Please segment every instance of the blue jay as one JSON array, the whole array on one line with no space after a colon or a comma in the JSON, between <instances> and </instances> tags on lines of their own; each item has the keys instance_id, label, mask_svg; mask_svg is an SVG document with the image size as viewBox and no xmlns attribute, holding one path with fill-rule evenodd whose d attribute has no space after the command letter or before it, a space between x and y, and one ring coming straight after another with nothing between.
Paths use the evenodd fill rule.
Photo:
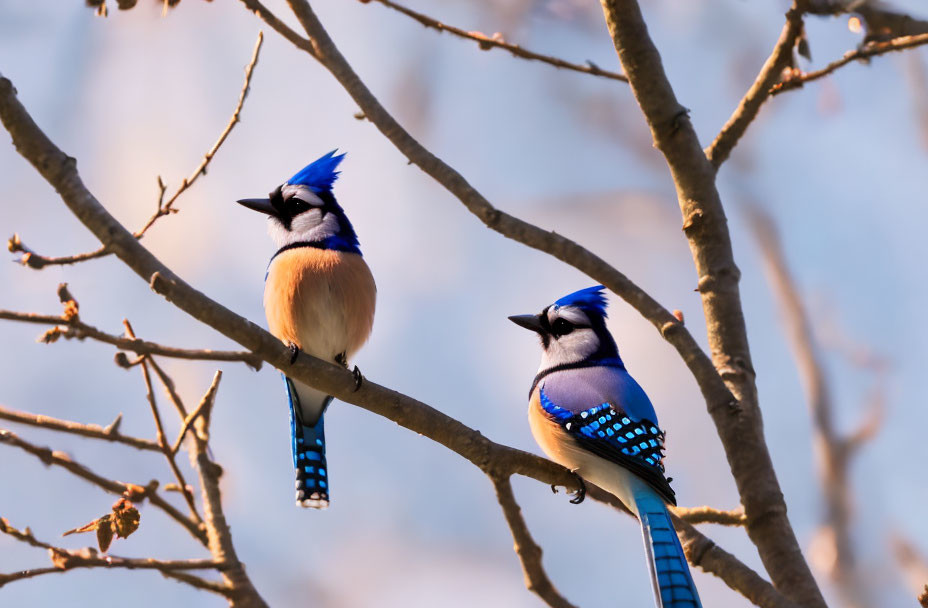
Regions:
<instances>
[{"instance_id":1,"label":"blue jay","mask_svg":"<svg viewBox=\"0 0 928 608\"><path fill-rule=\"evenodd\" d=\"M319 358L346 366L352 356L366 341L372 328L376 295L375 281L362 256L356 234L344 211L333 196L332 187L339 173L336 169L344 157L333 150L304 168L264 198L236 201L246 207L268 215L268 230L278 249L269 262L265 282L264 305L270 332L286 344L292 351L291 364L300 350ZM325 509L329 503L330 489L325 450L323 414L333 396L289 378L284 374L290 410L291 440L294 465L296 469L296 498L298 506ZM359 386L362 379L356 366L353 370Z\"/></svg>"},{"instance_id":2,"label":"blue jay","mask_svg":"<svg viewBox=\"0 0 928 608\"><path fill-rule=\"evenodd\" d=\"M601 286L594 286L565 296L535 315L509 316L514 323L539 334L543 350L541 364L529 393L529 421L534 438L550 458L618 497L639 518L657 608L701 608L698 594L687 565L682 547L671 522L665 503L676 504L674 493L663 473L664 434L659 428L656 413L647 395L627 371L619 355L616 344L605 324L607 303ZM582 493L571 502L583 500Z\"/></svg>"}]
</instances>

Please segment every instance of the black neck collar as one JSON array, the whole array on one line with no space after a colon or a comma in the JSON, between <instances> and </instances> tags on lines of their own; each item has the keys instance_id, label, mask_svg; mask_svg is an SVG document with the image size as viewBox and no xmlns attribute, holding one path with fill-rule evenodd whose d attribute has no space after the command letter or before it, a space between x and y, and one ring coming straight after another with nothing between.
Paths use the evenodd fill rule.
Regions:
<instances>
[{"instance_id":1,"label":"black neck collar","mask_svg":"<svg viewBox=\"0 0 928 608\"><path fill-rule=\"evenodd\" d=\"M541 371L534 378L529 394L530 399L536 387L542 379L551 374L556 372L574 369L597 367L610 367L618 369L625 369L624 365L620 358L616 357L607 358L589 359L581 361L566 363L554 366Z\"/></svg>"},{"instance_id":2,"label":"black neck collar","mask_svg":"<svg viewBox=\"0 0 928 608\"><path fill-rule=\"evenodd\" d=\"M325 249L327 248L322 241L298 241L296 242L290 243L278 249L272 256L271 261L279 255L284 252L292 249L308 247L309 248Z\"/></svg>"}]
</instances>

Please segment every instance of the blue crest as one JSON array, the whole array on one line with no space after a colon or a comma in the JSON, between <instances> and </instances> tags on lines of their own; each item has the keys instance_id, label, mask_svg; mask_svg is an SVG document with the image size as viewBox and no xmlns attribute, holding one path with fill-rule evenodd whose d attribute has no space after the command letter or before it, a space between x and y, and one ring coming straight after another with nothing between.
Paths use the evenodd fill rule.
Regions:
<instances>
[{"instance_id":1,"label":"blue crest","mask_svg":"<svg viewBox=\"0 0 928 608\"><path fill-rule=\"evenodd\" d=\"M340 172L336 170L346 154L335 155L337 149L331 151L305 167L287 181L292 185L303 185L315 192L329 191Z\"/></svg>"},{"instance_id":2,"label":"blue crest","mask_svg":"<svg viewBox=\"0 0 928 608\"><path fill-rule=\"evenodd\" d=\"M599 315L605 318L606 314L607 300L604 294L605 287L601 284L574 292L561 298L554 303L555 306L560 307L573 306L581 309L587 312L591 312Z\"/></svg>"}]
</instances>

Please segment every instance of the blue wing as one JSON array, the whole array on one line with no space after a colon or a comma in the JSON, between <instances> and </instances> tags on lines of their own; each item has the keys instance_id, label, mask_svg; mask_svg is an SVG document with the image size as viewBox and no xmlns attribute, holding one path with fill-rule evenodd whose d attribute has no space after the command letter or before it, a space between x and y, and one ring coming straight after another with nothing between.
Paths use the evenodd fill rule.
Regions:
<instances>
[{"instance_id":1,"label":"blue wing","mask_svg":"<svg viewBox=\"0 0 928 608\"><path fill-rule=\"evenodd\" d=\"M593 367L559 372L548 376L540 386L540 404L546 415L561 426L582 448L633 472L652 487L669 503L676 504L674 492L664 474L664 433L659 429L654 409L643 390L625 370L620 368Z\"/></svg>"}]
</instances>

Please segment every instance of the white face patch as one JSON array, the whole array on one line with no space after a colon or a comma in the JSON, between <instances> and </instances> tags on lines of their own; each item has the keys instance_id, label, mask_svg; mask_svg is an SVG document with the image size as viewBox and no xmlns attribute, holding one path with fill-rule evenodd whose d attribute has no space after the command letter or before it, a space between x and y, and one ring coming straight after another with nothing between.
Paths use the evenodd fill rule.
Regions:
<instances>
[{"instance_id":1,"label":"white face patch","mask_svg":"<svg viewBox=\"0 0 928 608\"><path fill-rule=\"evenodd\" d=\"M543 350L540 371L559 365L581 361L595 353L600 348L600 340L591 327L576 327L571 332L561 336L551 335L548 340L548 345ZM590 319L583 311L575 307L564 307L556 309L552 306L547 312L548 321L552 328L557 319L563 319L574 325L585 326L590 325Z\"/></svg>"},{"instance_id":2,"label":"white face patch","mask_svg":"<svg viewBox=\"0 0 928 608\"><path fill-rule=\"evenodd\" d=\"M295 216L291 222L290 228L288 231L278 218L271 216L268 222L268 233L279 248L298 242L316 242L335 235L339 232L339 221L335 213L328 212L323 216L323 211L318 208L312 208Z\"/></svg>"}]
</instances>

